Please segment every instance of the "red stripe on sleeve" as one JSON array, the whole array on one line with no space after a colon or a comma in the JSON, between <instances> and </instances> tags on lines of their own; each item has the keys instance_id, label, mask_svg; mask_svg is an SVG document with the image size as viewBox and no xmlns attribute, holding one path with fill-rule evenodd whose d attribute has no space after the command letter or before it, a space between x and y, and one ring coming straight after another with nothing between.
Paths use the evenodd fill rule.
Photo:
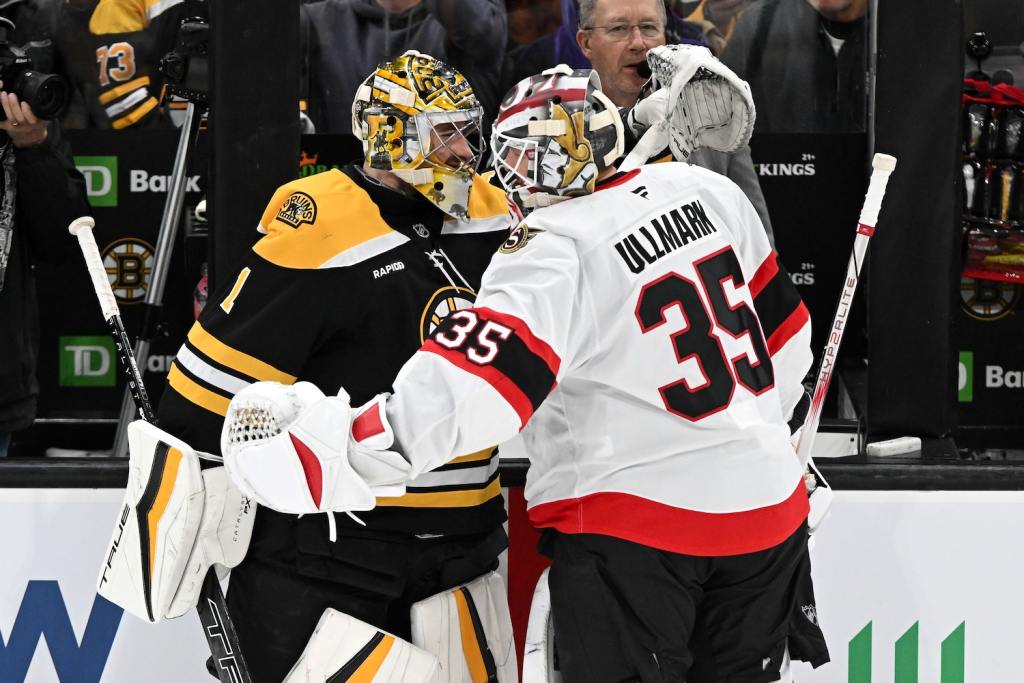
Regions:
<instances>
[{"instance_id":1,"label":"red stripe on sleeve","mask_svg":"<svg viewBox=\"0 0 1024 683\"><path fill-rule=\"evenodd\" d=\"M778 265L776 252L772 251L762 264L758 268L751 280L748 287L751 292L752 296L756 298L777 274L779 269Z\"/></svg>"},{"instance_id":2,"label":"red stripe on sleeve","mask_svg":"<svg viewBox=\"0 0 1024 683\"><path fill-rule=\"evenodd\" d=\"M806 325L809 324L809 312L802 301L800 304L772 334L767 340L767 346L769 353L773 356L794 336Z\"/></svg>"},{"instance_id":3,"label":"red stripe on sleeve","mask_svg":"<svg viewBox=\"0 0 1024 683\"><path fill-rule=\"evenodd\" d=\"M524 428L533 413L533 407L527 395L517 386L513 380L490 365L479 365L471 362L460 352L450 350L438 344L432 339L428 339L421 347L420 351L433 353L445 359L466 372L482 379L492 386L509 404L515 410L521 421L520 430Z\"/></svg>"},{"instance_id":4,"label":"red stripe on sleeve","mask_svg":"<svg viewBox=\"0 0 1024 683\"><path fill-rule=\"evenodd\" d=\"M519 318L508 314L498 312L485 307L471 309L479 314L482 318L498 322L512 329L516 335L532 353L542 359L556 378L560 367L560 358L550 345L534 335L526 323Z\"/></svg>"}]
</instances>

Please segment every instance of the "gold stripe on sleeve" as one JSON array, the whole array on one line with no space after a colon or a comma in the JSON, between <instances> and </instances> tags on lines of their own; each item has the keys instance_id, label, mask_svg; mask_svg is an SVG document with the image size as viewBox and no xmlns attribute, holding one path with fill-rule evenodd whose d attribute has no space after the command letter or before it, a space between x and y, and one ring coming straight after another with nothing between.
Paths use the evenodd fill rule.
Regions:
<instances>
[{"instance_id":1,"label":"gold stripe on sleeve","mask_svg":"<svg viewBox=\"0 0 1024 683\"><path fill-rule=\"evenodd\" d=\"M120 130L136 123L158 105L158 101L153 97L149 97L141 104L128 114L113 121L112 128Z\"/></svg>"},{"instance_id":2,"label":"gold stripe on sleeve","mask_svg":"<svg viewBox=\"0 0 1024 683\"><path fill-rule=\"evenodd\" d=\"M149 76L144 76L115 87L101 94L98 99L101 104L106 104L116 99L129 92L145 86L149 86L150 80Z\"/></svg>"},{"instance_id":3,"label":"gold stripe on sleeve","mask_svg":"<svg viewBox=\"0 0 1024 683\"><path fill-rule=\"evenodd\" d=\"M201 386L182 373L175 363L168 373L168 381L171 387L189 401L211 412L221 416L225 416L230 402L229 398L220 395Z\"/></svg>"},{"instance_id":4,"label":"gold stripe on sleeve","mask_svg":"<svg viewBox=\"0 0 1024 683\"><path fill-rule=\"evenodd\" d=\"M452 464L483 461L490 459L495 447L492 446L477 452L457 457L449 461L447 464Z\"/></svg>"},{"instance_id":5,"label":"gold stripe on sleeve","mask_svg":"<svg viewBox=\"0 0 1024 683\"><path fill-rule=\"evenodd\" d=\"M501 494L500 478L496 478L489 485L481 489L416 493L408 493L399 497L377 498L377 507L441 508L451 508L474 507L482 504Z\"/></svg>"},{"instance_id":6,"label":"gold stripe on sleeve","mask_svg":"<svg viewBox=\"0 0 1024 683\"><path fill-rule=\"evenodd\" d=\"M297 377L284 372L256 358L231 347L217 339L196 322L188 334L188 340L203 354L222 365L244 374L256 380L273 381L289 384L294 383Z\"/></svg>"}]
</instances>

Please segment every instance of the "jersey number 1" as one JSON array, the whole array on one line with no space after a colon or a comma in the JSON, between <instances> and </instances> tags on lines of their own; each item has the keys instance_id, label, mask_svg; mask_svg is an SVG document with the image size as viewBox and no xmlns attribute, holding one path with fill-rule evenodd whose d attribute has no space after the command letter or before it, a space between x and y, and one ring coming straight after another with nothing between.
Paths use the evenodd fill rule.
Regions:
<instances>
[{"instance_id":1,"label":"jersey number 1","mask_svg":"<svg viewBox=\"0 0 1024 683\"><path fill-rule=\"evenodd\" d=\"M738 260L731 248L726 248L694 264L699 278L699 283L672 272L643 286L635 313L643 333L652 332L666 322L664 311L674 305L679 305L686 322L685 329L670 334L677 362L681 364L692 358L696 359L705 381L695 386L682 379L658 388L668 411L692 421L696 421L726 408L732 400L737 382L755 394L760 394L774 386L774 372L757 316L743 301L731 306L725 295L725 283L731 280L736 289L745 284ZM753 347L756 362L751 362L745 353L728 358L716 332L738 339L747 334ZM710 310L701 298L698 287L704 291L710 304Z\"/></svg>"}]
</instances>

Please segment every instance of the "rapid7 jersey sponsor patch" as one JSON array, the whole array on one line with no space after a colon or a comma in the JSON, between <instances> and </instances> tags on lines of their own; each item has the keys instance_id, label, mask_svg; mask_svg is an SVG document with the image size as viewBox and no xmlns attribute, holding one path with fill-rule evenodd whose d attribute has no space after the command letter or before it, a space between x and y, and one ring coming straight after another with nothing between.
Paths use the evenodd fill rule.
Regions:
<instances>
[{"instance_id":1,"label":"rapid7 jersey sponsor patch","mask_svg":"<svg viewBox=\"0 0 1024 683\"><path fill-rule=\"evenodd\" d=\"M554 387L561 361L548 344L533 335L525 323L518 318L486 308L473 308L454 312L447 316L423 346L422 350L440 355L458 367L487 381L517 411L523 427Z\"/></svg>"}]
</instances>

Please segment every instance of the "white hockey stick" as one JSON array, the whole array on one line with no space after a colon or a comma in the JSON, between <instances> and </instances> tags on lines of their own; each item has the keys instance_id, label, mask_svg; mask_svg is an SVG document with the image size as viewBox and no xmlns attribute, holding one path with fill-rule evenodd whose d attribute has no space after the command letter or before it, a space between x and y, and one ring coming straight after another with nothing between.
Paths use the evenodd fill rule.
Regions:
<instances>
[{"instance_id":1,"label":"white hockey stick","mask_svg":"<svg viewBox=\"0 0 1024 683\"><path fill-rule=\"evenodd\" d=\"M155 414L151 405L128 338L119 314L119 310L93 234L94 219L88 215L73 220L68 231L77 238L104 317L110 326L121 367L127 376L130 393L142 419L155 423ZM252 678L240 649L237 632L231 619L215 568L210 566L201 590L197 609L219 678L224 683L251 683Z\"/></svg>"},{"instance_id":2,"label":"white hockey stick","mask_svg":"<svg viewBox=\"0 0 1024 683\"><path fill-rule=\"evenodd\" d=\"M810 406L796 450L802 466L807 466L820 421L823 404L827 394L839 348L848 318L868 244L874 232L888 180L896 165L895 157L883 154L875 154L872 161L872 172L864 203L860 215L852 253L848 264L846 277L820 362Z\"/></svg>"}]
</instances>

